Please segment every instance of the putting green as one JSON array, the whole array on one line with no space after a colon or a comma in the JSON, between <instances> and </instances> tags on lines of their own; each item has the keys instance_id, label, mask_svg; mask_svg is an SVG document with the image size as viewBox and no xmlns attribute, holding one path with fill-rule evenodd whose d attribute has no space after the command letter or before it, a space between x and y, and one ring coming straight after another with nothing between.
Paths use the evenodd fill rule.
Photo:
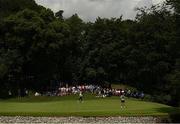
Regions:
<instances>
[{"instance_id":1,"label":"putting green","mask_svg":"<svg viewBox=\"0 0 180 124\"><path fill-rule=\"evenodd\" d=\"M17 99L1 100L0 103L0 115L22 115L27 116L25 115L32 116L155 116L168 115L168 113L174 111L174 108L173 108L169 106L157 103L141 101L136 99L126 99L126 108L121 108L120 103L119 97L101 98L96 98L92 95L87 94L83 97L85 98L84 102L80 103L77 99L78 99L78 96L74 95L63 97L34 97Z\"/></svg>"}]
</instances>

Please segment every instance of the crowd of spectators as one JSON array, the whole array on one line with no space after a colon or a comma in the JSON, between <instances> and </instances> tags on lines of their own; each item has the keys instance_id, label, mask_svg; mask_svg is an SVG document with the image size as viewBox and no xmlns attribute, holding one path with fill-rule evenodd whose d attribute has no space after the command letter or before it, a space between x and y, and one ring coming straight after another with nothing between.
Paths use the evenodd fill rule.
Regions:
<instances>
[{"instance_id":1,"label":"crowd of spectators","mask_svg":"<svg viewBox=\"0 0 180 124\"><path fill-rule=\"evenodd\" d=\"M91 85L93 84L87 85L78 85L72 86L74 85L68 86L67 84L65 85L61 85L56 87L55 89L51 90L47 90L43 92L36 92L35 91L34 96L64 96L74 94L79 94L80 92L84 93L88 93L95 94L97 98L98 97L102 97L102 98L114 96L119 96L123 95L127 97L141 98L142 100L144 97L144 93L136 90L124 89L119 89L108 87L104 87L97 85ZM18 89L18 97L22 97L27 96L29 95L29 91L25 88L23 89ZM13 95L10 89L8 92L9 97L11 97Z\"/></svg>"},{"instance_id":2,"label":"crowd of spectators","mask_svg":"<svg viewBox=\"0 0 180 124\"><path fill-rule=\"evenodd\" d=\"M74 94L79 94L80 92L85 93L91 93L96 95L96 97L100 97L104 98L105 97L118 96L125 95L127 97L141 98L142 100L144 97L144 93L142 92L136 91L138 90L123 89L119 89L103 87L98 85L83 85L69 86L65 85L63 86L59 86L56 90L52 91L48 91L43 94L43 95L50 96L64 96Z\"/></svg>"}]
</instances>

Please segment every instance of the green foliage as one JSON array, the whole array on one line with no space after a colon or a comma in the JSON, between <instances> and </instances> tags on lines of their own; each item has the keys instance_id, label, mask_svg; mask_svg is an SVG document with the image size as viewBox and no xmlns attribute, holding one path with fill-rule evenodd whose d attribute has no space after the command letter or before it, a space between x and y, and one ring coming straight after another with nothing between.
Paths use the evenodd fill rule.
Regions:
<instances>
[{"instance_id":1,"label":"green foliage","mask_svg":"<svg viewBox=\"0 0 180 124\"><path fill-rule=\"evenodd\" d=\"M170 93L172 97L172 101L171 101L174 105L179 106L180 106L180 92L179 94L180 86L180 60L178 59L177 59L175 67L175 70L167 76L169 78L167 79L169 82L169 86L168 84L170 91Z\"/></svg>"},{"instance_id":2,"label":"green foliage","mask_svg":"<svg viewBox=\"0 0 180 124\"><path fill-rule=\"evenodd\" d=\"M5 76L8 71L8 69L6 65L1 63L0 68L0 78L4 77L4 74Z\"/></svg>"},{"instance_id":3,"label":"green foliage","mask_svg":"<svg viewBox=\"0 0 180 124\"><path fill-rule=\"evenodd\" d=\"M59 10L59 11L55 13L55 15L58 19L63 20L63 13L64 11L63 10Z\"/></svg>"},{"instance_id":4,"label":"green foliage","mask_svg":"<svg viewBox=\"0 0 180 124\"><path fill-rule=\"evenodd\" d=\"M15 13L24 9L28 9L26 8L37 11L40 9L39 5L38 7L34 0L0 0L0 18L9 16L10 15L15 14Z\"/></svg>"}]
</instances>

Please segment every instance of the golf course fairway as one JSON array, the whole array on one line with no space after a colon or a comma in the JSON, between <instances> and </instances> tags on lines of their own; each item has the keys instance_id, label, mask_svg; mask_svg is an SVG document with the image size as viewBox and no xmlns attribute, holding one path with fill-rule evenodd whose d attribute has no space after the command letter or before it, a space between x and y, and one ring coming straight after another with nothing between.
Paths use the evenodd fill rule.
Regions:
<instances>
[{"instance_id":1,"label":"golf course fairway","mask_svg":"<svg viewBox=\"0 0 180 124\"><path fill-rule=\"evenodd\" d=\"M82 103L78 101L78 97L77 95L73 95L61 97L47 97L43 96L37 97L13 98L5 100L0 100L0 115L3 116L8 116L6 115L15 116L164 116L168 115L169 112L173 112L175 109L172 107L162 104L144 101L132 98L128 99L127 97L125 103L126 107L125 108L121 108L121 104L119 98L120 97L117 97L97 98L93 95L86 94Z\"/></svg>"}]
</instances>

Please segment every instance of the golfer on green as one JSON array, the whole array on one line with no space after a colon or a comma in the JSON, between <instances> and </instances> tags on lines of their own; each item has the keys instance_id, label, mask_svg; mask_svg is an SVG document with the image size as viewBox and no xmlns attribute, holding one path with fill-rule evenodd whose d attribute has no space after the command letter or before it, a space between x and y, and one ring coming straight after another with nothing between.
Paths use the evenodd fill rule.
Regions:
<instances>
[{"instance_id":1,"label":"golfer on green","mask_svg":"<svg viewBox=\"0 0 180 124\"><path fill-rule=\"evenodd\" d=\"M82 91L80 91L79 96L79 101L82 102L83 100L83 96Z\"/></svg>"},{"instance_id":2,"label":"golfer on green","mask_svg":"<svg viewBox=\"0 0 180 124\"><path fill-rule=\"evenodd\" d=\"M125 97L123 93L120 97L121 103L121 108L125 108Z\"/></svg>"}]
</instances>

